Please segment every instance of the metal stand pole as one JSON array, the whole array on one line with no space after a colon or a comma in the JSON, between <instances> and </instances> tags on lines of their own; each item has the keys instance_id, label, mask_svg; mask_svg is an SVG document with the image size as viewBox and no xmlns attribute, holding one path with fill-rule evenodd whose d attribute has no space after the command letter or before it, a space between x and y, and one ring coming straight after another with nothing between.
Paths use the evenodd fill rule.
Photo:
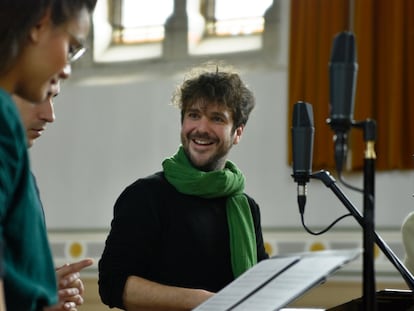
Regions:
<instances>
[{"instance_id":1,"label":"metal stand pole","mask_svg":"<svg viewBox=\"0 0 414 311\"><path fill-rule=\"evenodd\" d=\"M376 157L374 148L375 142L376 125L374 121L368 120L363 123L364 139L366 142L366 147L364 161L364 196L363 239L364 254L363 265L363 302L366 310L376 310L376 296L374 259L375 233L375 190L375 161Z\"/></svg>"}]
</instances>

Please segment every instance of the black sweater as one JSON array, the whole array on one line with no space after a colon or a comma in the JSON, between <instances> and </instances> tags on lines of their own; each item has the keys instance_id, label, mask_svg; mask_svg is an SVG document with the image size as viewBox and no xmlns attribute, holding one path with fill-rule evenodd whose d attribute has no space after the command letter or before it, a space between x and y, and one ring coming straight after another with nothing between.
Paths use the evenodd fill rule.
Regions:
<instances>
[{"instance_id":1,"label":"black sweater","mask_svg":"<svg viewBox=\"0 0 414 311\"><path fill-rule=\"evenodd\" d=\"M127 278L133 274L162 284L190 288L198 288L216 292L234 280L230 259L229 235L226 214L226 198L205 199L180 193L164 179L164 174L160 172L139 180L126 188L115 203L114 216L103 254L99 262L99 291L102 301L110 307L123 308L122 295ZM265 252L260 222L260 209L253 199L247 196L252 213L256 234L258 261L269 257Z\"/></svg>"}]
</instances>

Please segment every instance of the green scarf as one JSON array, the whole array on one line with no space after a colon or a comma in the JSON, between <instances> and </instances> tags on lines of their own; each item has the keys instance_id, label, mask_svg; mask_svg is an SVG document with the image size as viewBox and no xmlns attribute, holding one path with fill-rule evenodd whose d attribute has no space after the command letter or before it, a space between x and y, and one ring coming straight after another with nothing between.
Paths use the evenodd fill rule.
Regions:
<instances>
[{"instance_id":1,"label":"green scarf","mask_svg":"<svg viewBox=\"0 0 414 311\"><path fill-rule=\"evenodd\" d=\"M181 193L198 196L204 198L208 198L227 197L226 205L230 239L230 247L232 268L234 276L237 277L257 263L256 239L253 221L248 201L244 193L244 177L241 171L231 161L227 161L224 169L216 171L206 172L200 171L193 167L187 158L181 145L179 150L173 157L165 159L162 163L166 179Z\"/></svg>"}]
</instances>

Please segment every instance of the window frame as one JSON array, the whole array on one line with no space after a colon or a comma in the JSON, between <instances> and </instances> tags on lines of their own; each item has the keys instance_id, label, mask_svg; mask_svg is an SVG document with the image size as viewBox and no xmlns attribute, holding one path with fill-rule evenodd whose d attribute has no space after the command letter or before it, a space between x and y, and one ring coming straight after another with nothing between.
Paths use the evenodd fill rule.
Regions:
<instances>
[{"instance_id":1,"label":"window frame","mask_svg":"<svg viewBox=\"0 0 414 311\"><path fill-rule=\"evenodd\" d=\"M264 16L265 24L263 33L246 36L221 37L217 36L205 36L204 32L203 15L214 10L215 0L198 0L202 10L188 10L187 0L175 0L174 14L167 19L164 41L160 42L120 45L113 44L112 37L113 26L119 23L121 7L124 0L113 0L111 1L99 1L98 6L94 14L94 35L90 37L93 53L90 53L89 62L96 65L109 64L156 61L162 62L172 60L187 60L193 58L231 58L237 55L244 55L249 54L267 58L274 59L278 57L280 24L281 2L287 0L275 0ZM106 19L109 14L110 20Z\"/></svg>"}]
</instances>

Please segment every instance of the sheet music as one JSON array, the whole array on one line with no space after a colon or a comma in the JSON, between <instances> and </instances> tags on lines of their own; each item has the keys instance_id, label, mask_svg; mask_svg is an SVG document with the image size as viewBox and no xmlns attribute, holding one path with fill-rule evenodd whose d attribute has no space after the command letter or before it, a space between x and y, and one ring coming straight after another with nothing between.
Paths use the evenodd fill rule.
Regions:
<instances>
[{"instance_id":1,"label":"sheet music","mask_svg":"<svg viewBox=\"0 0 414 311\"><path fill-rule=\"evenodd\" d=\"M346 263L357 258L363 251L356 250L325 251L310 253L295 254L283 257L274 257L260 262L246 272L215 295L193 310L198 311L226 311L230 310L243 311L270 311L279 310L311 288L325 280L325 278L340 268Z\"/></svg>"},{"instance_id":2,"label":"sheet music","mask_svg":"<svg viewBox=\"0 0 414 311\"><path fill-rule=\"evenodd\" d=\"M244 311L258 310L263 311L270 311L279 310L317 284L321 283L327 276L342 265L347 258L343 256L327 257L316 256L314 257L305 257L280 275L269 282L269 283L233 309L231 310Z\"/></svg>"},{"instance_id":3,"label":"sheet music","mask_svg":"<svg viewBox=\"0 0 414 311\"><path fill-rule=\"evenodd\" d=\"M293 264L300 260L300 256L291 257L270 259L262 261L244 273L238 278L204 303L193 310L200 311L208 311L229 310L243 299L244 299L250 295L256 290L264 285L264 284L284 271Z\"/></svg>"}]
</instances>

